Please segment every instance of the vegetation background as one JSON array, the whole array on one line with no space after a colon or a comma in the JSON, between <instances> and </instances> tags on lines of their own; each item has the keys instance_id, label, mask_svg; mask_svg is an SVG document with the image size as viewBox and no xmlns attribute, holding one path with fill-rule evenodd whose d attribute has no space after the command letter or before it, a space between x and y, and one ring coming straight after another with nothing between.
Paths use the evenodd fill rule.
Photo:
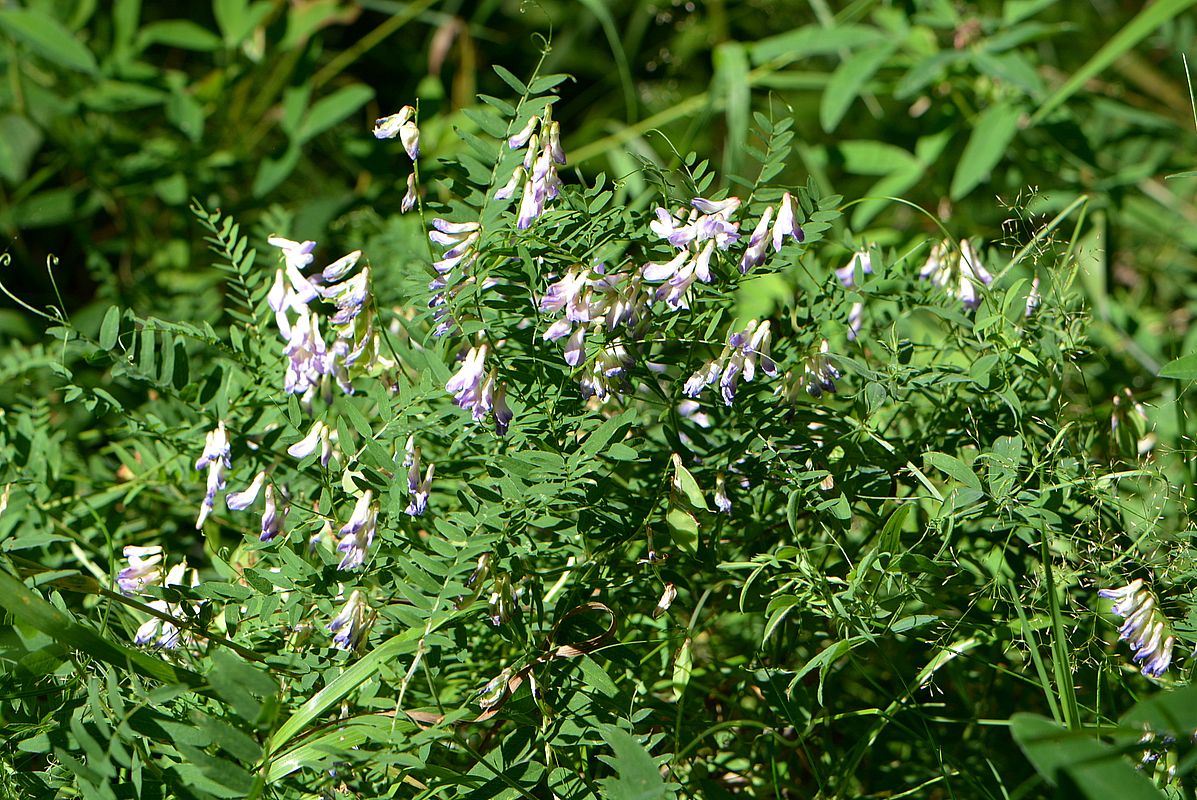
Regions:
<instances>
[{"instance_id":1,"label":"vegetation background","mask_svg":"<svg viewBox=\"0 0 1197 800\"><path fill-rule=\"evenodd\" d=\"M28 0L0 4L0 218L9 300L0 310L0 483L11 487L0 522L3 571L38 589L40 626L17 608L21 590L4 583L10 628L0 629L0 781L11 797L290 796L355 791L359 796L706 797L1098 797L1110 785L1131 796L1192 797L1197 697L1185 692L1194 660L1181 656L1161 682L1134 672L1094 589L1150 579L1185 652L1197 639L1192 363L1197 266L1197 124L1183 56L1197 54L1195 2L1008 0L1004 2L699 0L515 2L215 0L210 4ZM249 661L205 660L215 694L173 712L199 734L190 739L159 720L139 729L132 708L176 705L187 680L158 672L155 683L103 649L129 638L113 598L53 582L114 575L121 545L165 536L180 553L223 553L189 528L194 506L167 457L199 452L196 437L170 434L187 416L164 396L221 404L201 341L229 331L230 279L245 271L243 236L265 264L269 233L319 241L333 253L363 248L375 264L409 265L425 233L399 210L408 169L394 145L371 137L372 121L418 99L425 167L446 201L484 94L507 98L513 89L492 67L520 75L568 73L555 88L569 181L591 187L604 174L613 206L647 213L699 155L729 192L745 194L756 182L759 120L792 118L793 148L772 183L841 199L805 266L746 280L726 304L742 317L831 319L816 284L863 246L896 270L862 289L877 317L873 355L833 423L839 467L752 455L762 475L788 474L789 486L755 494L726 551L672 572L685 613L648 646L630 632L622 649L574 670L604 701L573 703L560 676L556 715L540 714L528 696L511 713L571 756L531 771L547 744L498 726L496 736L388 740L374 729L359 744L287 750L265 705L281 701L286 718L316 687L314 677L278 701L267 687L238 699L232 685L254 686ZM1021 344L1018 312L1030 286L1009 287L999 311L903 323L900 297L928 297L909 277L943 233L980 242L1017 277L1040 276L1048 320ZM440 644L457 654L461 687L485 684L511 653L481 627ZM130 330L167 332L115 364L65 331L103 343L106 312L118 306ZM636 553L594 577L594 591L651 609L661 587L621 581ZM1175 741L1142 768L1141 720ZM374 661L373 707L387 709L397 677ZM645 492L677 441L649 433L662 458L643 457ZM406 267L384 279L396 299L419 295ZM138 754L135 738L175 741L174 755ZM264 653L279 642L247 629L243 646ZM846 493L811 501L830 472ZM263 753L288 755L292 771L261 768ZM351 662L309 661L303 669L336 675ZM910 515L886 501L918 496L922 505ZM548 734L550 716L585 728ZM512 551L531 573L543 553ZM870 442L882 434L898 444L891 453ZM760 430L796 425L772 416ZM634 725L607 730L621 711ZM956 359L934 360L943 340Z\"/></svg>"}]
</instances>

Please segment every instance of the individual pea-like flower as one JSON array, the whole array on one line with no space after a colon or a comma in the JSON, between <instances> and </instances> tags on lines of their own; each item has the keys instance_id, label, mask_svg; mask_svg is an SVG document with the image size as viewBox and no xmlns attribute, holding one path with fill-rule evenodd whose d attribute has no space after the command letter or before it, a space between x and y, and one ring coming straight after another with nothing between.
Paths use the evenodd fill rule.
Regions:
<instances>
[{"instance_id":1,"label":"individual pea-like flower","mask_svg":"<svg viewBox=\"0 0 1197 800\"><path fill-rule=\"evenodd\" d=\"M244 510L253 504L256 500L266 479L266 472L260 471L247 488L239 492L228 492L225 497L225 504L228 509L237 511Z\"/></svg>"},{"instance_id":2,"label":"individual pea-like flower","mask_svg":"<svg viewBox=\"0 0 1197 800\"><path fill-rule=\"evenodd\" d=\"M406 186L406 191L401 202L401 213L409 213L416 205L418 198L416 183L416 175L413 173L408 175Z\"/></svg>"},{"instance_id":3,"label":"individual pea-like flower","mask_svg":"<svg viewBox=\"0 0 1197 800\"><path fill-rule=\"evenodd\" d=\"M435 471L434 463L429 463L421 480L421 455L420 448L414 445L414 436L409 436L406 446L406 455L404 463L408 468L407 482L410 499L405 512L412 517L421 515L426 512L431 485Z\"/></svg>"},{"instance_id":4,"label":"individual pea-like flower","mask_svg":"<svg viewBox=\"0 0 1197 800\"><path fill-rule=\"evenodd\" d=\"M411 105L405 105L397 113L377 119L373 132L375 137L379 139L390 139L399 137L406 152L411 160L415 161L420 155L419 143L420 133L414 119L416 111Z\"/></svg>"},{"instance_id":5,"label":"individual pea-like flower","mask_svg":"<svg viewBox=\"0 0 1197 800\"><path fill-rule=\"evenodd\" d=\"M313 424L304 438L293 444L287 450L288 455L299 460L303 460L316 451L318 445L320 448L320 462L322 466L327 466L332 454L331 436L332 432L331 428L321 420L317 420Z\"/></svg>"},{"instance_id":6,"label":"individual pea-like flower","mask_svg":"<svg viewBox=\"0 0 1197 800\"><path fill-rule=\"evenodd\" d=\"M826 392L834 393L836 389L836 382L842 375L831 362L828 355L829 345L827 340L823 340L818 353L807 358L804 367L803 383L806 390L812 397L818 399Z\"/></svg>"},{"instance_id":7,"label":"individual pea-like flower","mask_svg":"<svg viewBox=\"0 0 1197 800\"><path fill-rule=\"evenodd\" d=\"M716 484L714 494L714 502L719 511L729 515L732 513L732 504L727 494L724 474L720 471L716 477Z\"/></svg>"},{"instance_id":8,"label":"individual pea-like flower","mask_svg":"<svg viewBox=\"0 0 1197 800\"><path fill-rule=\"evenodd\" d=\"M688 397L695 398L708 386L718 382L725 405L732 406L740 377L749 383L754 379L758 363L762 371L771 378L777 376L777 368L771 356L771 333L769 320L759 323L752 319L743 329L729 334L728 342L719 356L707 362L687 380L683 391Z\"/></svg>"},{"instance_id":9,"label":"individual pea-like flower","mask_svg":"<svg viewBox=\"0 0 1197 800\"><path fill-rule=\"evenodd\" d=\"M774 213L773 206L768 206L750 236L748 247L743 256L739 267L742 274L747 274L751 269L765 262L769 239L768 232Z\"/></svg>"},{"instance_id":10,"label":"individual pea-like flower","mask_svg":"<svg viewBox=\"0 0 1197 800\"><path fill-rule=\"evenodd\" d=\"M223 421L218 421L217 427L206 434L205 447L195 465L197 471L207 468L206 491L195 526L197 530L202 529L205 520L213 510L217 492L224 489L226 484L225 471L231 467L231 450Z\"/></svg>"},{"instance_id":11,"label":"individual pea-like flower","mask_svg":"<svg viewBox=\"0 0 1197 800\"><path fill-rule=\"evenodd\" d=\"M141 592L146 586L157 584L162 578L161 563L163 556L161 546L138 546L131 545L123 547L123 553L129 565L118 573L117 582L122 594L131 595Z\"/></svg>"},{"instance_id":12,"label":"individual pea-like flower","mask_svg":"<svg viewBox=\"0 0 1197 800\"><path fill-rule=\"evenodd\" d=\"M1027 318L1031 317L1041 304L1040 280L1037 275L1032 278L1031 289L1026 299L1024 317Z\"/></svg>"},{"instance_id":13,"label":"individual pea-like flower","mask_svg":"<svg viewBox=\"0 0 1197 800\"><path fill-rule=\"evenodd\" d=\"M919 278L930 279L933 285L943 288L947 293L959 299L967 310L976 309L980 304L980 297L977 292L978 285L987 286L991 283L993 278L985 268L971 243L967 239L960 241L958 252L952 249L950 243L945 239L934 246L919 273Z\"/></svg>"},{"instance_id":14,"label":"individual pea-like flower","mask_svg":"<svg viewBox=\"0 0 1197 800\"><path fill-rule=\"evenodd\" d=\"M345 554L337 568L343 570L352 569L362 566L376 532L378 510L377 504L373 502L373 490L366 490L357 501L349 519L340 530L341 537L337 546L338 551Z\"/></svg>"},{"instance_id":15,"label":"individual pea-like flower","mask_svg":"<svg viewBox=\"0 0 1197 800\"><path fill-rule=\"evenodd\" d=\"M1133 659L1135 663L1142 662L1141 673L1149 677L1160 677L1167 669L1171 662L1175 638L1172 634L1165 636L1169 629L1166 619L1156 606L1156 599L1153 593L1145 587L1142 579L1137 579L1122 587L1099 590L1098 595L1103 598L1115 600L1110 612L1125 620L1119 629L1119 639L1127 641L1132 651L1136 653Z\"/></svg>"},{"instance_id":16,"label":"individual pea-like flower","mask_svg":"<svg viewBox=\"0 0 1197 800\"><path fill-rule=\"evenodd\" d=\"M284 259L285 267L284 272L295 303L306 304L318 295L314 286L302 271L311 264L314 259L313 253L317 242L311 241L296 242L277 235L271 235L267 240L269 244L279 248Z\"/></svg>"},{"instance_id":17,"label":"individual pea-like flower","mask_svg":"<svg viewBox=\"0 0 1197 800\"><path fill-rule=\"evenodd\" d=\"M281 510L276 499L276 494L273 484L267 484L265 492L264 508L260 528L260 541L270 541L283 531L285 520L290 512L290 505L284 493L282 497L282 505Z\"/></svg>"},{"instance_id":18,"label":"individual pea-like flower","mask_svg":"<svg viewBox=\"0 0 1197 800\"><path fill-rule=\"evenodd\" d=\"M800 243L804 241L804 233L796 221L793 197L786 191L780 201L776 219L771 230L774 248L775 252L780 252L786 237L792 238L795 242Z\"/></svg>"},{"instance_id":19,"label":"individual pea-like flower","mask_svg":"<svg viewBox=\"0 0 1197 800\"><path fill-rule=\"evenodd\" d=\"M654 620L663 615L671 606L677 594L676 586L671 582L666 584L659 600L651 615Z\"/></svg>"},{"instance_id":20,"label":"individual pea-like flower","mask_svg":"<svg viewBox=\"0 0 1197 800\"><path fill-rule=\"evenodd\" d=\"M340 611L326 626L328 631L333 634L333 645L342 650L354 651L360 648L365 642L376 615L371 609L365 596L360 590L354 590Z\"/></svg>"}]
</instances>

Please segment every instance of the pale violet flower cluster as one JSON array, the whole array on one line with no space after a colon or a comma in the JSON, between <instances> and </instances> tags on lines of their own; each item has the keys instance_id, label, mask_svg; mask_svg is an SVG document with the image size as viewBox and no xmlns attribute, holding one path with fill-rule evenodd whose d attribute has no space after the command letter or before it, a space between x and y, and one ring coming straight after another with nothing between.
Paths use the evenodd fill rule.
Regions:
<instances>
[{"instance_id":1,"label":"pale violet flower cluster","mask_svg":"<svg viewBox=\"0 0 1197 800\"><path fill-rule=\"evenodd\" d=\"M376 617L362 591L354 590L349 597L340 611L327 625L327 630L333 634L333 645L342 650L355 651L364 643Z\"/></svg>"},{"instance_id":2,"label":"pale violet flower cluster","mask_svg":"<svg viewBox=\"0 0 1197 800\"><path fill-rule=\"evenodd\" d=\"M958 252L946 239L933 246L927 260L919 271L919 278L931 280L932 284L942 288L950 295L959 299L967 310L976 309L980 304L979 288L990 284L993 278L983 265L979 256L969 240L960 240Z\"/></svg>"},{"instance_id":3,"label":"pale violet flower cluster","mask_svg":"<svg viewBox=\"0 0 1197 800\"><path fill-rule=\"evenodd\" d=\"M409 105L404 105L398 113L375 120L374 136L379 139L391 139L398 136L410 159L415 162L420 154L419 143L420 133L415 121L415 109ZM416 176L414 171L407 177L406 192L401 203L401 213L407 213L415 207L417 199Z\"/></svg>"},{"instance_id":4,"label":"pale violet flower cluster","mask_svg":"<svg viewBox=\"0 0 1197 800\"><path fill-rule=\"evenodd\" d=\"M752 319L742 330L730 333L727 343L718 357L710 360L687 380L683 391L690 398L697 398L705 388L718 382L725 405L732 405L740 378L749 383L755 378L758 361L762 372L771 377L777 377L778 370L771 356L771 333L769 320L759 323Z\"/></svg>"},{"instance_id":5,"label":"pale violet flower cluster","mask_svg":"<svg viewBox=\"0 0 1197 800\"><path fill-rule=\"evenodd\" d=\"M214 508L216 493L226 487L226 472L231 466L231 450L223 420L218 422L217 427L206 434L205 445L200 458L194 463L197 471L207 469L206 491L195 525L197 530L202 529L205 521Z\"/></svg>"},{"instance_id":6,"label":"pale violet flower cluster","mask_svg":"<svg viewBox=\"0 0 1197 800\"><path fill-rule=\"evenodd\" d=\"M646 318L649 299L643 289L639 275L622 272L608 275L602 265L589 268L577 265L549 286L539 305L540 312L547 315L561 314L560 318L547 328L542 337L548 342L566 338L564 356L566 363L572 367L584 366L580 381L584 396L607 400L613 389L621 385L630 357L622 337L610 335L622 327L635 339L639 326ZM609 337L591 360L586 359L585 336L600 333Z\"/></svg>"},{"instance_id":7,"label":"pale violet flower cluster","mask_svg":"<svg viewBox=\"0 0 1197 800\"><path fill-rule=\"evenodd\" d=\"M363 565L375 535L379 510L377 504L374 500L372 490L366 490L358 499L350 517L341 529L337 549L343 556L337 568L343 570L354 569Z\"/></svg>"},{"instance_id":8,"label":"pale violet flower cluster","mask_svg":"<svg viewBox=\"0 0 1197 800\"><path fill-rule=\"evenodd\" d=\"M689 308L688 292L696 279L708 284L712 281L711 260L716 250L726 250L739 239L738 224L729 220L741 204L738 198L732 197L718 202L696 197L691 203L693 207L687 215L682 209L676 216L660 206L656 210L656 220L650 224L651 230L679 251L669 262L650 262L641 269L645 281L663 284L656 290L656 299L662 300L673 310Z\"/></svg>"},{"instance_id":9,"label":"pale violet flower cluster","mask_svg":"<svg viewBox=\"0 0 1197 800\"><path fill-rule=\"evenodd\" d=\"M493 413L496 433L501 436L507 432L513 414L506 402L506 383L497 380L497 368L487 370L486 361L489 349L485 343L470 347L462 360L458 370L446 384L446 391L453 395L457 406L469 411L475 421L481 422Z\"/></svg>"},{"instance_id":10,"label":"pale violet flower cluster","mask_svg":"<svg viewBox=\"0 0 1197 800\"><path fill-rule=\"evenodd\" d=\"M544 213L546 202L558 197L561 185L557 172L557 167L567 162L561 146L559 123L551 119L551 105L539 116L532 116L520 131L508 139L508 147L513 150L527 148L523 162L515 168L507 184L495 193L495 199L504 200L513 197L517 188L522 184L522 195L518 212L517 227L522 230L530 227L533 221Z\"/></svg>"},{"instance_id":11,"label":"pale violet flower cluster","mask_svg":"<svg viewBox=\"0 0 1197 800\"><path fill-rule=\"evenodd\" d=\"M835 271L836 277L845 288L851 288L855 286L857 271L862 275L869 275L873 272L870 254L868 250L855 252L847 265ZM847 337L848 341L855 341L862 326L864 306L863 302L858 301L853 303L849 313L849 326Z\"/></svg>"},{"instance_id":12,"label":"pale violet flower cluster","mask_svg":"<svg viewBox=\"0 0 1197 800\"><path fill-rule=\"evenodd\" d=\"M1171 662L1175 636L1168 634L1167 621L1156 606L1156 597L1145 587L1142 579L1136 579L1125 586L1114 589L1104 589L1097 592L1100 597L1115 600L1110 612L1125 619L1119 630L1119 639L1127 641L1132 651L1136 653L1133 660L1137 663L1142 662L1141 672L1144 676L1159 677L1166 671Z\"/></svg>"},{"instance_id":13,"label":"pale violet flower cluster","mask_svg":"<svg viewBox=\"0 0 1197 800\"><path fill-rule=\"evenodd\" d=\"M361 257L361 251L353 251L310 277L302 271L312 263L315 241L296 242L273 235L268 241L281 250L285 266L277 270L275 281L267 297L281 335L286 341L282 352L289 358L283 387L288 393L301 395L309 409L318 390L330 401L333 379L345 394L354 394L349 369L369 370L394 367L394 363L384 358L380 353L381 338L375 327L375 313L370 299L368 266L350 276ZM316 300L332 305L334 310L324 322L333 336L331 346L321 331L322 316L314 305Z\"/></svg>"},{"instance_id":14,"label":"pale violet flower cluster","mask_svg":"<svg viewBox=\"0 0 1197 800\"><path fill-rule=\"evenodd\" d=\"M138 645L173 650L184 644L193 644L196 638L182 631L171 621L154 616L139 626L134 636L134 643ZM167 572L163 581L163 586L197 586L199 582L198 573L193 569L189 569L185 558ZM178 605L172 605L161 599L153 599L146 604L160 613L177 618L184 616L184 609ZM198 607L192 607L191 614L198 612Z\"/></svg>"},{"instance_id":15,"label":"pale violet flower cluster","mask_svg":"<svg viewBox=\"0 0 1197 800\"><path fill-rule=\"evenodd\" d=\"M774 218L774 206L768 206L750 236L748 247L741 259L740 268L741 273L745 274L753 268L763 263L766 259L767 246L771 241L775 252L780 252L787 236L800 244L804 239L804 234L796 219L793 198L789 192L785 192L779 204L775 221Z\"/></svg>"},{"instance_id":16,"label":"pale violet flower cluster","mask_svg":"<svg viewBox=\"0 0 1197 800\"><path fill-rule=\"evenodd\" d=\"M791 404L797 403L803 393L817 399L826 393L835 393L836 383L842 376L831 360L828 340L822 340L818 351L805 359L801 376L796 376L791 372L787 372L775 393Z\"/></svg>"},{"instance_id":17,"label":"pale violet flower cluster","mask_svg":"<svg viewBox=\"0 0 1197 800\"><path fill-rule=\"evenodd\" d=\"M141 592L145 587L158 584L161 580L163 575L160 565L163 557L161 546L138 546L130 545L123 548L123 553L129 565L118 572L117 583L122 594L129 596Z\"/></svg>"},{"instance_id":18,"label":"pale violet flower cluster","mask_svg":"<svg viewBox=\"0 0 1197 800\"><path fill-rule=\"evenodd\" d=\"M431 486L435 471L434 463L429 463L421 479L421 452L419 447L415 445L414 436L409 436L406 445L406 453L404 463L408 470L407 477L407 483L409 495L409 503L404 512L411 516L418 516L424 514L427 507Z\"/></svg>"},{"instance_id":19,"label":"pale violet flower cluster","mask_svg":"<svg viewBox=\"0 0 1197 800\"><path fill-rule=\"evenodd\" d=\"M716 478L716 484L714 494L714 503L718 510L725 514L731 515L732 511L732 503L727 493L725 476L723 472L718 472Z\"/></svg>"}]
</instances>

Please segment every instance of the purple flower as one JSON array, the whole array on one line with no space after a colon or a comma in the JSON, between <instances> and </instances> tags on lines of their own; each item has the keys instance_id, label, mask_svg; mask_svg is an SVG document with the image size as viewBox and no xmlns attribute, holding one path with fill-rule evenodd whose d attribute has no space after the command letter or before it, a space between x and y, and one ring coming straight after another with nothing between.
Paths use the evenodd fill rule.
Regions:
<instances>
[{"instance_id":1,"label":"purple flower","mask_svg":"<svg viewBox=\"0 0 1197 800\"><path fill-rule=\"evenodd\" d=\"M855 252L847 265L835 271L836 277L845 288L855 287L855 277L858 266L862 275L872 274L871 255L867 250Z\"/></svg>"},{"instance_id":2,"label":"purple flower","mask_svg":"<svg viewBox=\"0 0 1197 800\"><path fill-rule=\"evenodd\" d=\"M323 269L321 275L325 281L334 282L342 280L355 266L362 255L362 251L355 250L334 262ZM328 289L318 292L325 298L329 298ZM335 286L330 288L335 290Z\"/></svg>"},{"instance_id":3,"label":"purple flower","mask_svg":"<svg viewBox=\"0 0 1197 800\"><path fill-rule=\"evenodd\" d=\"M714 501L717 508L722 512L729 515L732 513L732 504L726 492L725 478L721 471L716 478L716 486L714 494Z\"/></svg>"},{"instance_id":4,"label":"purple flower","mask_svg":"<svg viewBox=\"0 0 1197 800\"><path fill-rule=\"evenodd\" d=\"M420 477L421 467L420 449L414 445L414 437L409 437L407 443L405 464L408 468L407 482L410 500L405 512L409 515L414 516L422 515L426 510L435 469L435 464L429 463L422 481Z\"/></svg>"},{"instance_id":5,"label":"purple flower","mask_svg":"<svg viewBox=\"0 0 1197 800\"><path fill-rule=\"evenodd\" d=\"M740 263L740 272L745 275L751 269L765 262L765 256L768 240L768 229L773 217L774 211L773 206L768 206L751 234L748 247Z\"/></svg>"},{"instance_id":6,"label":"purple flower","mask_svg":"<svg viewBox=\"0 0 1197 800\"><path fill-rule=\"evenodd\" d=\"M741 330L730 333L727 344L718 358L708 361L686 381L683 391L689 397L696 397L708 386L718 381L725 404L730 406L734 400L738 382L741 377L748 383L754 379L758 364L763 372L771 377L777 376L777 368L771 357L771 329L768 320L762 323L752 320Z\"/></svg>"},{"instance_id":7,"label":"purple flower","mask_svg":"<svg viewBox=\"0 0 1197 800\"><path fill-rule=\"evenodd\" d=\"M320 462L322 466L327 466L332 453L331 438L331 429L324 421L316 420L304 438L290 446L287 450L288 455L299 460L306 458L316 450L318 444L321 449Z\"/></svg>"},{"instance_id":8,"label":"purple flower","mask_svg":"<svg viewBox=\"0 0 1197 800\"><path fill-rule=\"evenodd\" d=\"M373 502L373 490L366 490L358 500L349 519L340 531L341 536L337 548L344 555L337 568L342 570L353 569L363 565L376 531L377 517L378 512L377 507Z\"/></svg>"},{"instance_id":9,"label":"purple flower","mask_svg":"<svg viewBox=\"0 0 1197 800\"><path fill-rule=\"evenodd\" d=\"M354 590L340 611L327 626L327 630L334 635L333 644L340 649L351 651L357 650L365 641L375 616L372 612L364 595L359 590Z\"/></svg>"},{"instance_id":10,"label":"purple flower","mask_svg":"<svg viewBox=\"0 0 1197 800\"><path fill-rule=\"evenodd\" d=\"M302 394L315 387L320 381L321 377L330 372L327 360L327 348L319 330L319 317L309 310L305 308L292 328L290 338L282 351L289 357L284 383L285 392L296 394Z\"/></svg>"},{"instance_id":11,"label":"purple flower","mask_svg":"<svg viewBox=\"0 0 1197 800\"><path fill-rule=\"evenodd\" d=\"M277 503L273 484L267 484L265 492L265 503L260 528L260 541L270 541L283 530L285 519L291 508L284 495L281 513Z\"/></svg>"},{"instance_id":12,"label":"purple flower","mask_svg":"<svg viewBox=\"0 0 1197 800\"><path fill-rule=\"evenodd\" d=\"M207 433L203 452L195 464L196 471L207 468L206 491L195 526L197 530L202 529L204 522L213 509L217 492L225 488L225 470L231 468L231 451L223 421L218 421L217 428Z\"/></svg>"},{"instance_id":13,"label":"purple flower","mask_svg":"<svg viewBox=\"0 0 1197 800\"><path fill-rule=\"evenodd\" d=\"M992 281L992 277L984 267L969 240L961 240L958 253L951 251L949 243L945 240L934 245L927 259L919 273L919 278L930 279L933 285L943 288L947 293L960 299L966 310L976 309L980 304L980 298L977 292L978 284L986 286Z\"/></svg>"},{"instance_id":14,"label":"purple flower","mask_svg":"<svg viewBox=\"0 0 1197 800\"><path fill-rule=\"evenodd\" d=\"M414 120L415 110L411 105L405 105L395 114L382 118L377 119L373 133L377 139L393 139L396 135L400 137L402 144L410 159L414 162L419 156L419 130Z\"/></svg>"},{"instance_id":15,"label":"purple flower","mask_svg":"<svg viewBox=\"0 0 1197 800\"><path fill-rule=\"evenodd\" d=\"M286 275L299 302L306 304L317 297L316 289L308 279L303 275L302 270L312 263L314 258L313 253L316 243L312 241L296 242L273 234L268 239L268 243L281 249L285 264Z\"/></svg>"},{"instance_id":16,"label":"purple flower","mask_svg":"<svg viewBox=\"0 0 1197 800\"><path fill-rule=\"evenodd\" d=\"M122 593L128 595L140 592L147 586L156 584L162 579L162 573L159 565L162 560L162 548L158 546L130 546L123 547L123 553L129 565L118 573L117 583Z\"/></svg>"},{"instance_id":17,"label":"purple flower","mask_svg":"<svg viewBox=\"0 0 1197 800\"><path fill-rule=\"evenodd\" d=\"M1028 318L1032 316L1041 303L1041 297L1039 288L1040 282L1039 277L1035 276L1032 281L1031 290L1026 299L1024 316Z\"/></svg>"},{"instance_id":18,"label":"purple flower","mask_svg":"<svg viewBox=\"0 0 1197 800\"><path fill-rule=\"evenodd\" d=\"M416 205L418 197L416 183L416 175L413 173L408 175L405 195L401 202L401 213L409 213Z\"/></svg>"},{"instance_id":19,"label":"purple flower","mask_svg":"<svg viewBox=\"0 0 1197 800\"><path fill-rule=\"evenodd\" d=\"M530 227L533 221L543 214L547 201L558 197L561 185L557 172L556 165L565 163L565 157L560 142L560 128L558 123L551 120L551 107L542 118L533 116L520 131L508 139L509 149L516 150L527 147L523 163L516 167L507 183L494 194L496 199L503 200L511 198L522 182L522 196L517 215L517 227L522 230Z\"/></svg>"},{"instance_id":20,"label":"purple flower","mask_svg":"<svg viewBox=\"0 0 1197 800\"><path fill-rule=\"evenodd\" d=\"M789 236L796 242L801 243L804 239L804 234L801 228L796 223L793 200L789 192L785 192L780 203L777 218L773 225L772 230L773 243L775 251L780 252L785 237Z\"/></svg>"},{"instance_id":21,"label":"purple flower","mask_svg":"<svg viewBox=\"0 0 1197 800\"><path fill-rule=\"evenodd\" d=\"M230 510L244 510L255 502L266 478L266 473L261 470L255 477L249 486L241 492L229 492L225 497L226 507Z\"/></svg>"},{"instance_id":22,"label":"purple flower","mask_svg":"<svg viewBox=\"0 0 1197 800\"><path fill-rule=\"evenodd\" d=\"M804 375L803 382L808 393L816 399L826 392L834 393L836 389L835 381L840 378L841 374L830 361L828 355L829 343L823 339L818 353L808 357L804 366Z\"/></svg>"}]
</instances>

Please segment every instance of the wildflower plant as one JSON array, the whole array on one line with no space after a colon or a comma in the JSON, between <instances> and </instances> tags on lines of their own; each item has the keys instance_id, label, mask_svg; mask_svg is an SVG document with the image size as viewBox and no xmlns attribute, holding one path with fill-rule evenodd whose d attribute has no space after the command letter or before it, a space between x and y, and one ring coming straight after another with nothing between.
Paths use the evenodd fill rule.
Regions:
<instances>
[{"instance_id":1,"label":"wildflower plant","mask_svg":"<svg viewBox=\"0 0 1197 800\"><path fill-rule=\"evenodd\" d=\"M644 196L623 204L622 177L571 171L554 74L521 78L496 67L507 97L484 95L464 113L460 148L436 160L438 142L422 136L416 103L378 121L373 135L401 151L406 195L384 222L349 221L324 243L282 211L252 231L196 202L194 211L224 275L223 308L204 319L168 321L113 307L91 328L55 318L51 333L70 357L54 364L66 397L97 414L87 483L50 462L47 473L4 472L6 552L39 552L42 566L12 557L0 572L0 593L44 686L67 694L68 649L87 658L68 732L42 730L24 699L14 711L33 732L20 747L56 758L56 778L108 796L125 779L185 797L297 797L390 787L396 796L577 798L674 795L779 797L798 785L845 797L871 793L856 769L896 726L932 726L961 709L971 686L1017 673L1031 704L1075 728L1083 724L1073 667L1087 675L1120 663L1112 649L1081 665L1074 654L1111 631L1083 606L1103 564L1075 546L1088 533L1111 551L1127 498L1092 448L1108 431L1070 418L1063 397L1086 331L1070 288L1071 250L1059 248L1056 270L1031 275L1018 253L980 246L963 231L886 232L884 247L845 227L844 202L801 174L789 117L754 115L753 180L727 180L707 160L688 153L672 168L643 165ZM1136 687L1174 680L1175 632L1139 582L1110 591L1142 669ZM1006 741L989 729L944 737L938 753L908 753L907 767L936 782L967 767L962 795L985 783L969 744ZM75 378L80 363L106 365L98 383ZM993 758L1030 769L1010 748L992 747ZM951 696L932 714L922 708L937 691Z\"/></svg>"}]
</instances>

